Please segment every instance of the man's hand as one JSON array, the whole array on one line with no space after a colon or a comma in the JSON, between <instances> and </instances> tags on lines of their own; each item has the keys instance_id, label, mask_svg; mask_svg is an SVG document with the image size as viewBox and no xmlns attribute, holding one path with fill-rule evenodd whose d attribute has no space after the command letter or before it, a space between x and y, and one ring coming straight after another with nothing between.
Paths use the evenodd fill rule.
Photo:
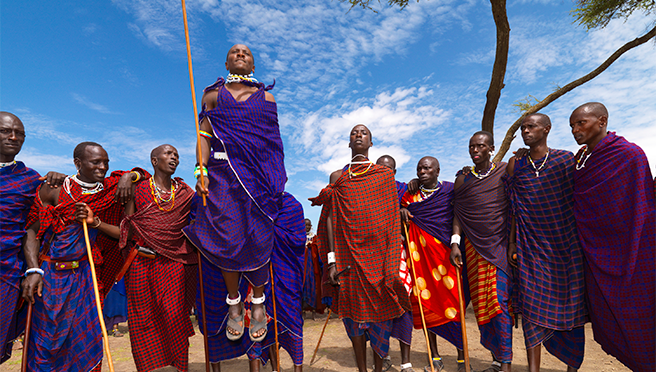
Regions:
<instances>
[{"instance_id":1,"label":"man's hand","mask_svg":"<svg viewBox=\"0 0 656 372\"><path fill-rule=\"evenodd\" d=\"M30 302L32 305L35 302L34 295L35 290L39 297L42 297L43 284L43 280L41 275L37 273L32 273L25 278L21 283L22 291L22 296L25 300Z\"/></svg>"},{"instance_id":2,"label":"man's hand","mask_svg":"<svg viewBox=\"0 0 656 372\"><path fill-rule=\"evenodd\" d=\"M529 153L530 149L526 148L520 148L514 152L513 153L516 159L519 159L523 157Z\"/></svg>"},{"instance_id":3,"label":"man's hand","mask_svg":"<svg viewBox=\"0 0 656 372\"><path fill-rule=\"evenodd\" d=\"M81 223L85 220L86 220L87 224L90 225L94 223L94 214L90 207L85 203L76 203L75 206L76 207L75 216L76 220Z\"/></svg>"},{"instance_id":4,"label":"man's hand","mask_svg":"<svg viewBox=\"0 0 656 372\"><path fill-rule=\"evenodd\" d=\"M512 267L517 268L517 249L516 242L509 242L507 253L508 262Z\"/></svg>"},{"instance_id":5,"label":"man's hand","mask_svg":"<svg viewBox=\"0 0 656 372\"><path fill-rule=\"evenodd\" d=\"M204 195L208 195L209 191L208 190L210 181L207 175L203 175L202 180L204 181L204 185L202 181L201 182L201 177L198 178L196 186L196 192L199 194Z\"/></svg>"},{"instance_id":6,"label":"man's hand","mask_svg":"<svg viewBox=\"0 0 656 372\"><path fill-rule=\"evenodd\" d=\"M38 179L41 181L46 181L50 188L57 188L63 184L63 182L67 176L66 174L51 171L46 174L46 176L43 176Z\"/></svg>"},{"instance_id":7,"label":"man's hand","mask_svg":"<svg viewBox=\"0 0 656 372\"><path fill-rule=\"evenodd\" d=\"M116 193L114 199L115 202L118 202L122 205L124 205L132 199L134 191L133 188L133 180L137 177L134 172L129 172L122 175L118 182L117 187Z\"/></svg>"},{"instance_id":8,"label":"man's hand","mask_svg":"<svg viewBox=\"0 0 656 372\"><path fill-rule=\"evenodd\" d=\"M410 212L409 210L405 208L401 208L400 211L401 218L404 223L406 223L410 220L409 219L415 218L414 217Z\"/></svg>"},{"instance_id":9,"label":"man's hand","mask_svg":"<svg viewBox=\"0 0 656 372\"><path fill-rule=\"evenodd\" d=\"M451 249L450 260L453 266L458 267L456 268L460 269L462 265L462 257L460 249L458 244L454 243L452 244L451 245Z\"/></svg>"},{"instance_id":10,"label":"man's hand","mask_svg":"<svg viewBox=\"0 0 656 372\"><path fill-rule=\"evenodd\" d=\"M328 277L329 283L333 286L338 286L341 284L340 283L337 277L337 272L336 265L333 264L328 267Z\"/></svg>"},{"instance_id":11,"label":"man's hand","mask_svg":"<svg viewBox=\"0 0 656 372\"><path fill-rule=\"evenodd\" d=\"M407 185L408 191L410 194L414 194L418 192L420 187L420 183L418 179L417 178L413 178L415 179L410 180Z\"/></svg>"}]
</instances>

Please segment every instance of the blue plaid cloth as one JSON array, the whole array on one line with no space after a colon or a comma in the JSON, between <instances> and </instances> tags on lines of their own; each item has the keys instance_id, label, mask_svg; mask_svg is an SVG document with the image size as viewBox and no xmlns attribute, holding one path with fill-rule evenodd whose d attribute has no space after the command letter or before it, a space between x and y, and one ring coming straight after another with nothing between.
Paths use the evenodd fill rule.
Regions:
<instances>
[{"instance_id":1,"label":"blue plaid cloth","mask_svg":"<svg viewBox=\"0 0 656 372\"><path fill-rule=\"evenodd\" d=\"M512 360L512 328L514 323L508 307L510 299L511 281L508 275L501 270L497 269L497 298L502 311L485 324L479 325L481 336L481 343L486 349L490 350L496 359L503 363L510 363Z\"/></svg>"},{"instance_id":2,"label":"blue plaid cloth","mask_svg":"<svg viewBox=\"0 0 656 372\"><path fill-rule=\"evenodd\" d=\"M580 368L584 358L585 344L585 332L583 326L577 327L567 331L558 331L537 325L529 321L522 320L522 325L527 350L542 343L550 353L566 364L577 369Z\"/></svg>"},{"instance_id":3,"label":"blue plaid cloth","mask_svg":"<svg viewBox=\"0 0 656 372\"><path fill-rule=\"evenodd\" d=\"M89 371L101 362L103 355L102 336L94 296L89 261L81 261L78 269L66 270L56 270L54 263L44 261L40 267L45 273L43 280L43 296L35 301L32 328L28 351L28 369L32 371ZM75 223L68 226L54 237L50 245L49 254L53 260L66 261L78 260L86 256L86 248L81 224ZM96 238L97 230L90 229L89 234L92 245ZM48 229L42 241L48 242L52 231Z\"/></svg>"},{"instance_id":4,"label":"blue plaid cloth","mask_svg":"<svg viewBox=\"0 0 656 372\"><path fill-rule=\"evenodd\" d=\"M200 115L201 120L207 119L211 123L214 135L211 140L212 154L207 162L209 185L208 205L196 216L195 224L188 226L185 231L187 235L195 235L206 255L215 265L229 271L253 271L266 265L270 261L274 237L274 223L280 210L286 177L284 166L283 146L277 120L277 107L275 102L266 101L263 85L245 101L237 102L229 91L223 87L224 81L220 79L205 91L218 89L217 107L209 111L203 110ZM213 157L216 152L227 154L227 159L218 160Z\"/></svg>"},{"instance_id":5,"label":"blue plaid cloth","mask_svg":"<svg viewBox=\"0 0 656 372\"><path fill-rule=\"evenodd\" d=\"M411 345L412 338L413 324L413 316L411 312L405 312L403 315L397 318L393 319L393 323L391 332L390 337L394 338L408 345Z\"/></svg>"},{"instance_id":6,"label":"blue plaid cloth","mask_svg":"<svg viewBox=\"0 0 656 372\"><path fill-rule=\"evenodd\" d=\"M39 174L35 171L26 167L22 162L18 161L13 165L0 168L0 231L3 231L0 235L0 363L10 358L12 349L12 342L22 331L24 324L20 324L17 330L15 315L23 264L21 248L21 240L25 234L25 225L28 213L34 199L36 189L39 183Z\"/></svg>"},{"instance_id":7,"label":"blue plaid cloth","mask_svg":"<svg viewBox=\"0 0 656 372\"><path fill-rule=\"evenodd\" d=\"M360 323L356 322L350 318L342 318L347 334L350 338L365 335L368 341L370 341L372 349L382 358L387 357L389 350L389 340L391 332L393 320L387 320L380 322L374 322Z\"/></svg>"}]
</instances>

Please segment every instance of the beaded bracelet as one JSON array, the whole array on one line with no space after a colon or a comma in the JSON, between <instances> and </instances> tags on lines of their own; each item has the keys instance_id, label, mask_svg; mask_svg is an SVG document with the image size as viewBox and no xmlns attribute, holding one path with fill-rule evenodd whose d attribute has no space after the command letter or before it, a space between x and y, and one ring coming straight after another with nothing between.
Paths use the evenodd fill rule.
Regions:
<instances>
[{"instance_id":1,"label":"beaded bracelet","mask_svg":"<svg viewBox=\"0 0 656 372\"><path fill-rule=\"evenodd\" d=\"M42 269L38 268L31 268L27 270L26 270L24 275L27 277L29 275L35 273L37 273L43 277L44 276L44 272Z\"/></svg>"},{"instance_id":2,"label":"beaded bracelet","mask_svg":"<svg viewBox=\"0 0 656 372\"><path fill-rule=\"evenodd\" d=\"M194 170L194 176L197 178L199 178L201 173L201 169L200 166L196 166ZM204 176L206 176L208 175L208 171L206 167L204 165L202 168L202 172Z\"/></svg>"},{"instance_id":3,"label":"beaded bracelet","mask_svg":"<svg viewBox=\"0 0 656 372\"><path fill-rule=\"evenodd\" d=\"M89 226L92 228L98 228L102 222L99 218L100 217L94 216L94 224Z\"/></svg>"},{"instance_id":4,"label":"beaded bracelet","mask_svg":"<svg viewBox=\"0 0 656 372\"><path fill-rule=\"evenodd\" d=\"M132 183L136 183L137 182L141 179L141 175L140 173L135 171L131 171L130 173L136 174L137 178L132 180Z\"/></svg>"},{"instance_id":5,"label":"beaded bracelet","mask_svg":"<svg viewBox=\"0 0 656 372\"><path fill-rule=\"evenodd\" d=\"M212 135L209 133L205 131L201 130L199 130L199 134L203 137L208 138L212 138Z\"/></svg>"}]
</instances>

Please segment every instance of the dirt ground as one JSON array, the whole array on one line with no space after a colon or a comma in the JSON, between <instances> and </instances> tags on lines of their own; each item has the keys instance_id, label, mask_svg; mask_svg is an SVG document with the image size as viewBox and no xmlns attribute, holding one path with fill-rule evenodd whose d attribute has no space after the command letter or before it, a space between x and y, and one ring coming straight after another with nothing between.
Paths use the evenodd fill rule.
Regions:
<instances>
[{"instance_id":1,"label":"dirt ground","mask_svg":"<svg viewBox=\"0 0 656 372\"><path fill-rule=\"evenodd\" d=\"M315 372L333 372L356 371L353 351L341 321L335 317L330 318L314 364L310 366L309 363L321 332L326 316L317 315L316 320L312 320L308 314L304 327L305 352L304 371ZM613 357L606 354L593 339L589 323L586 327L586 354L580 372L621 372L629 370ZM479 344L479 334L471 307L469 307L466 318L470 360L474 370L486 369L491 361L490 353ZM110 347L116 371L127 372L136 371L131 355L129 334L126 323L118 327L126 336L122 338L110 337ZM190 340L189 361L189 372L205 372L204 360L203 339L194 321L196 333ZM427 363L426 344L422 330L415 330L413 334L413 342L411 350L411 361L416 372L420 372ZM528 371L521 327L514 330L513 348L514 350L513 371ZM456 372L456 351L454 347L438 337L438 347L446 367L445 372ZM543 372L566 371L565 365L543 349L541 368ZM222 363L222 371L248 371L248 361L246 356ZM0 371L13 372L20 372L21 350L14 350L13 357L0 367ZM400 354L398 341L392 339L390 350L393 366L390 371L399 372ZM292 371L292 361L285 352L281 350L281 366L283 371ZM368 355L368 366L373 364L370 351ZM109 371L106 360L103 363L103 371ZM269 364L260 370L271 371ZM174 368L164 368L159 371L174 371Z\"/></svg>"}]
</instances>

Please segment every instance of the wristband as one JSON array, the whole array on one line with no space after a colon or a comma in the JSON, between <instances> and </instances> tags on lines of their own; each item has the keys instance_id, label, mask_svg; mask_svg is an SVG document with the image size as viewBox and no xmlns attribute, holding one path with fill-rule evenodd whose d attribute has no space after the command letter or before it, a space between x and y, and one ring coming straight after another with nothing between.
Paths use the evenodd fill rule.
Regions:
<instances>
[{"instance_id":1,"label":"wristband","mask_svg":"<svg viewBox=\"0 0 656 372\"><path fill-rule=\"evenodd\" d=\"M89 226L92 228L98 228L102 222L99 218L100 217L94 216L94 224Z\"/></svg>"},{"instance_id":2,"label":"wristband","mask_svg":"<svg viewBox=\"0 0 656 372\"><path fill-rule=\"evenodd\" d=\"M199 132L200 136L210 139L212 138L212 135L209 133L205 131L201 130L199 130Z\"/></svg>"},{"instance_id":3,"label":"wristband","mask_svg":"<svg viewBox=\"0 0 656 372\"><path fill-rule=\"evenodd\" d=\"M202 168L200 166L196 166L194 170L194 175L197 179L199 178L201 173L201 168L203 176L207 176L208 174L207 168L204 165Z\"/></svg>"},{"instance_id":4,"label":"wristband","mask_svg":"<svg viewBox=\"0 0 656 372\"><path fill-rule=\"evenodd\" d=\"M459 235L454 234L451 238L451 244L458 244L456 245L460 246L461 240L461 236Z\"/></svg>"},{"instance_id":5,"label":"wristband","mask_svg":"<svg viewBox=\"0 0 656 372\"><path fill-rule=\"evenodd\" d=\"M330 264L334 264L336 263L335 254L334 252L328 252L327 257L327 262L330 266Z\"/></svg>"},{"instance_id":6,"label":"wristband","mask_svg":"<svg viewBox=\"0 0 656 372\"><path fill-rule=\"evenodd\" d=\"M44 276L44 272L42 269L38 268L31 268L27 270L26 271L24 275L26 276L26 277L31 274L36 273L37 273L43 277Z\"/></svg>"}]
</instances>

